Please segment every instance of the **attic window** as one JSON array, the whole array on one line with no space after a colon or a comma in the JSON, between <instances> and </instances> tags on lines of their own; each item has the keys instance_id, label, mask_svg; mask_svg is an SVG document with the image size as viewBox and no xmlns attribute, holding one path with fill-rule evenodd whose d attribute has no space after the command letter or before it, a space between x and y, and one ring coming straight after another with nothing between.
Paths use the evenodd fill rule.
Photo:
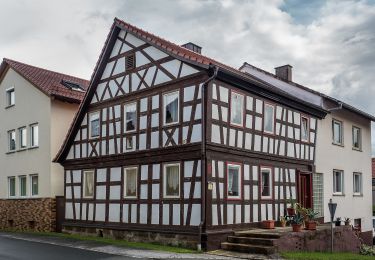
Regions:
<instances>
[{"instance_id":1,"label":"attic window","mask_svg":"<svg viewBox=\"0 0 375 260\"><path fill-rule=\"evenodd\" d=\"M135 68L135 54L130 54L130 55L125 57L125 60L126 70L130 70Z\"/></svg>"},{"instance_id":2,"label":"attic window","mask_svg":"<svg viewBox=\"0 0 375 260\"><path fill-rule=\"evenodd\" d=\"M68 88L68 89L78 91L84 92L84 88L79 84L74 82L63 80L61 80L61 84Z\"/></svg>"}]
</instances>

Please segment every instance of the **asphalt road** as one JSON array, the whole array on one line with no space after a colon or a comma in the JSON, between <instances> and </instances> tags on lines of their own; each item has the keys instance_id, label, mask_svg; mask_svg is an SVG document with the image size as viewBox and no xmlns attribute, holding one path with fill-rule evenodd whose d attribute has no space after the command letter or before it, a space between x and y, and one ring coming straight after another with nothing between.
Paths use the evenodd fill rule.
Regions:
<instances>
[{"instance_id":1,"label":"asphalt road","mask_svg":"<svg viewBox=\"0 0 375 260\"><path fill-rule=\"evenodd\" d=\"M113 260L117 260L136 259L134 258L119 256L97 252L74 248L28 241L16 239L5 237L0 237L0 260L53 260L84 260L88 259L92 260L99 259Z\"/></svg>"}]
</instances>

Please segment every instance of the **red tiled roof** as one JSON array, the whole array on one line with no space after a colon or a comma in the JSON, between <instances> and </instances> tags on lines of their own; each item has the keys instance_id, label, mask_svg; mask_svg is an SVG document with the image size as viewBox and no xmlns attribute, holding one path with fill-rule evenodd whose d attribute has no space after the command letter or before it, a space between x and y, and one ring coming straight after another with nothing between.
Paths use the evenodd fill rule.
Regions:
<instances>
[{"instance_id":1,"label":"red tiled roof","mask_svg":"<svg viewBox=\"0 0 375 260\"><path fill-rule=\"evenodd\" d=\"M372 178L375 178L375 158L372 158Z\"/></svg>"},{"instance_id":2,"label":"red tiled roof","mask_svg":"<svg viewBox=\"0 0 375 260\"><path fill-rule=\"evenodd\" d=\"M72 102L76 102L78 103L82 101L86 91L79 91L68 88L62 84L62 80L78 84L85 90L87 90L89 83L89 81L83 79L60 73L25 64L20 62L5 58L4 58L2 63L0 67L0 77L4 72L8 66L17 72L23 77L44 93L49 96L53 96L59 99L63 99Z\"/></svg>"},{"instance_id":3,"label":"red tiled roof","mask_svg":"<svg viewBox=\"0 0 375 260\"><path fill-rule=\"evenodd\" d=\"M178 45L162 38L139 28L135 26L125 22L117 18L114 19L116 24L135 34L139 37L158 46L168 52L178 56L182 58L199 64L208 66L211 64L216 65L229 70L236 73L242 74L244 76L248 76L237 69L227 65L208 57Z\"/></svg>"}]
</instances>

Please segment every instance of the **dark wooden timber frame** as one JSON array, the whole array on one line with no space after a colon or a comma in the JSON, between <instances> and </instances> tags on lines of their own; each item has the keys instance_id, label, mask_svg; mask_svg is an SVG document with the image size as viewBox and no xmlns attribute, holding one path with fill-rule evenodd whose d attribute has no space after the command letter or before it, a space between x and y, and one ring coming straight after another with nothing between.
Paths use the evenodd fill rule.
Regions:
<instances>
[{"instance_id":1,"label":"dark wooden timber frame","mask_svg":"<svg viewBox=\"0 0 375 260\"><path fill-rule=\"evenodd\" d=\"M151 46L161 49L150 41L143 39L146 43L126 52L110 58L111 51L122 27L114 23L94 72L90 87L64 145L56 160L62 164L66 170L65 179L65 191L70 190L71 196L65 200L72 205L72 219L67 219L64 224L68 226L102 228L176 234L182 233L198 236L205 243L210 234L217 234L240 228L247 228L258 224L264 217L279 219L287 205L287 198L296 191L297 171L314 171L314 154L312 158L301 159L301 150L295 149L303 143L296 138L294 129L301 126L295 124L294 111L309 116L309 126L313 117L316 123L309 131L316 136L317 130L317 119L325 116L324 111L312 106L305 105L303 101L294 100L270 88L258 85L223 69L214 75L214 67L204 67L177 56L170 52L169 56L134 69L106 78L100 78L108 62L115 62L138 51L146 56L145 48ZM167 163L180 163L180 198L163 198L163 166ZM163 127L163 93L179 90L179 123ZM241 196L235 200L227 198L227 163L240 164ZM243 127L230 126L230 104L232 91L243 95ZM124 166L138 168L137 191L137 198L124 198ZM263 122L260 130L255 130L255 117L263 118L265 102L274 105L274 136L263 132ZM194 67L198 72L188 76L180 77L183 62L178 69L178 77L174 76L159 64L176 58ZM270 199L262 199L260 192L261 175L260 170L263 165L272 169L272 195ZM137 112L136 130L124 133L124 104L136 102ZM152 84L141 89L146 74L152 64L170 77L170 81L154 86L156 76L152 79ZM100 130L100 137L93 139L84 138L84 132L89 135L89 116L82 125L85 115L99 110ZM93 198L83 198L83 170L94 170L95 182ZM127 93L120 89L123 82L116 81L119 77L130 74L139 78L140 82L134 91ZM118 204L120 208L119 222L109 221L110 204ZM205 132L201 135L206 138L197 142L191 142L193 127L198 124ZM96 221L96 204L105 204L104 221ZM199 223L192 226L193 206L198 204L201 209ZM212 124L218 125L220 130L220 143L212 142ZM218 85L228 88L228 103L220 101ZM187 86L194 86L194 92L192 101L184 101L184 92ZM264 138L272 138L279 141L273 147L274 153L270 152L270 140L265 152L263 148ZM121 168L121 180L111 182L111 168ZM159 207L159 224L152 224L152 209L155 204ZM120 199L110 199L110 189L114 186L120 186ZM126 151L124 144L127 138L134 138L135 151ZM159 134L158 147L151 147L151 134L157 130ZM73 170L82 173L80 182L67 182L68 174L73 181ZM184 162L193 162L192 175L187 177L185 173ZM106 181L100 183L97 178L98 169L106 169ZM186 106L192 107L189 121L183 121L183 111ZM105 199L96 198L98 186L106 187ZM176 219L173 215L174 205L179 205L179 225L172 224ZM252 134L251 149L245 149L245 133ZM212 119L212 104L218 105L219 120ZM215 183L215 187L222 187L224 196L220 196L220 192L218 188L213 191L206 188L209 182ZM254 151L255 135L261 136L260 151ZM230 129L235 129L235 145L229 147ZM141 207L147 207L146 223L141 224ZM262 100L263 113L256 113L256 99ZM198 105L203 105L204 114L199 119L195 118ZM294 156L287 156L287 146L288 142L294 145ZM253 119L251 129L245 127L246 115L251 115ZM152 198L153 185L159 185L159 198ZM247 96L253 97L253 106L251 110L246 109ZM96 89L99 84L107 84L101 96L96 93ZM147 118L146 129L140 129L140 119L143 115ZM164 224L163 211L167 206L169 214L168 224ZM151 126L152 115L158 113L158 126ZM110 80L115 81L118 88L114 94L109 87ZM159 165L159 178L153 178L154 164ZM223 121L221 106L227 107L227 122ZM140 135L146 136L146 144L144 149L140 148ZM152 98L158 94L158 108L152 108ZM147 167L147 179L141 179L141 167ZM141 188L147 185L147 198L141 198ZM215 83L218 99L212 100L212 89ZM281 128L277 131L277 124L285 126L285 135L281 136ZM285 154L280 154L280 141L284 141ZM88 220L90 204L93 208L93 220ZM141 112L141 103L146 98L147 109ZM283 107L281 117L277 119L277 106ZM67 159L70 147L73 147L73 159ZM217 224L213 224L214 205L216 208ZM132 210L136 210L136 221L131 222ZM288 127L293 127L293 137L288 137ZM240 130L243 135L241 145L237 144ZM315 140L308 143L309 149L315 149ZM128 205L127 220L123 213L124 205ZM194 196L199 184L201 192L199 197ZM80 187L81 195L74 194L75 187ZM104 99L104 91L109 91L110 99ZM245 187L249 187L249 197L245 199ZM108 151L110 142L115 146L113 152ZM186 183L190 183L190 191L184 191ZM245 167L248 167L249 176L245 178ZM217 176L220 170L224 171L224 177ZM187 129L187 138L183 138L184 129ZM211 76L216 77L202 86ZM233 209L232 214L228 214L228 209ZM178 133L178 139L174 138L174 133ZM93 97L98 101L91 104ZM224 169L219 170L222 161ZM212 176L213 169L217 175ZM204 99L199 98L202 92Z\"/></svg>"}]
</instances>

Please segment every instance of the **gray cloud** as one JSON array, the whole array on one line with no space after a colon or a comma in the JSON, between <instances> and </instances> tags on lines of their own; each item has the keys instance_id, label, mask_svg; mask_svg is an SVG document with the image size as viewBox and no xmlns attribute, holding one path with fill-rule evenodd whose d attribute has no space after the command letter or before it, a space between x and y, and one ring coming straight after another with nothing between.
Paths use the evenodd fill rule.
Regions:
<instances>
[{"instance_id":1,"label":"gray cloud","mask_svg":"<svg viewBox=\"0 0 375 260\"><path fill-rule=\"evenodd\" d=\"M225 0L221 1L209 0L165 0L161 1L145 0L115 0L49 1L45 0L25 1L14 1L0 0L0 23L7 25L2 27L0 41L0 57L7 57L82 77L89 78L91 74L112 22L115 16L179 44L192 41L203 47L203 53L237 68L245 61L272 72L274 67L288 63L294 66L294 78L297 82L345 101L375 115L375 102L371 101L375 94L375 26L375 0L364 1L348 0L316 1L308 4L293 0L248 1L244 0Z\"/></svg>"}]
</instances>

